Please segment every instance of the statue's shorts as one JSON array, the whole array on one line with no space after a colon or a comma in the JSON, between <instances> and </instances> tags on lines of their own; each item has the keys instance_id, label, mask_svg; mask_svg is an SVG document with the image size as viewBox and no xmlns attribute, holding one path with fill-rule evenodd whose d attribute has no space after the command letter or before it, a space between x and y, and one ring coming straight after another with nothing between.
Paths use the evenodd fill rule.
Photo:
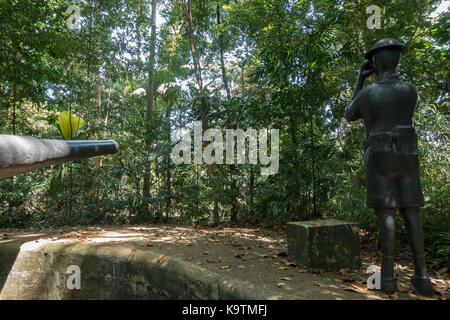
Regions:
<instances>
[{"instance_id":1,"label":"statue's shorts","mask_svg":"<svg viewBox=\"0 0 450 320\"><path fill-rule=\"evenodd\" d=\"M367 206L370 208L399 208L420 207L424 207L424 200L420 180L419 164L417 155L395 155L391 153L372 153L370 149L366 150L365 159L366 177L367 199Z\"/></svg>"}]
</instances>

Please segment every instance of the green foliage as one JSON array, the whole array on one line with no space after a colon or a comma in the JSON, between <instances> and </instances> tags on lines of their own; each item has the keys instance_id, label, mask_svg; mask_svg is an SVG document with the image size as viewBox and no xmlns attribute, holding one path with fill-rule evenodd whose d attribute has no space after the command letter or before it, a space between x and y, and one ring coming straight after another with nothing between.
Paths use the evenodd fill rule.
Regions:
<instances>
[{"instance_id":1,"label":"green foliage","mask_svg":"<svg viewBox=\"0 0 450 320\"><path fill-rule=\"evenodd\" d=\"M255 222L331 218L357 222L370 238L378 238L378 228L375 216L365 205L365 177L363 163L364 128L361 123L347 124L343 119L343 112L350 99L364 52L382 37L395 37L406 43L409 51L403 58L399 69L404 79L418 87L420 102L415 121L419 139L422 184L425 196L425 206L421 212L427 246L432 249L436 265L448 261L450 216L449 209L449 117L449 12L431 20L430 14L442 1L354 1L228 0L212 1L192 0L193 39L202 70L204 91L202 97L195 79L188 28L186 1L158 1L159 18L156 40L151 37L151 1L137 0L87 1L80 5L82 10L81 30L67 29L68 1L7 0L0 3L0 132L21 134L47 138L61 138L56 115L62 112L77 114L86 121L79 139L115 139L121 147L118 154L88 161L67 163L10 179L0 180L0 227L36 227L52 225L109 223L116 224L167 220L194 223L211 223L213 216L213 194L206 165L174 165L169 158L175 142L171 138L178 130L189 128L200 118L198 102L204 98L209 127L224 129L275 128L280 130L280 168L278 174L268 177L260 175L260 165L214 166L221 221L237 220ZM366 29L366 7L373 4L385 8L386 18L381 30ZM156 41L156 70L154 74L154 111L148 115L148 90L151 46ZM144 196L144 176L150 164L150 196ZM230 90L230 100L225 94L223 68ZM399 241L407 241L399 219ZM217 8L222 22L217 24ZM225 60L221 62L222 47Z\"/></svg>"}]
</instances>

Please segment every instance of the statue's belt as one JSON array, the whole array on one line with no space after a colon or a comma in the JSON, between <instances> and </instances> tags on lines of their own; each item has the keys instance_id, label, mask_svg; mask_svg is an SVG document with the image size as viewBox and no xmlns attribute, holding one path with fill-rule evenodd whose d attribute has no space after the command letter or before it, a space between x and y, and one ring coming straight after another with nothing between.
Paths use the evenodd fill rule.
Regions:
<instances>
[{"instance_id":1,"label":"statue's belt","mask_svg":"<svg viewBox=\"0 0 450 320\"><path fill-rule=\"evenodd\" d=\"M418 155L417 136L414 127L410 126L396 126L392 131L386 132L378 132L370 135L369 139L364 141L364 146L366 150L370 146L373 153L389 153L397 155Z\"/></svg>"}]
</instances>

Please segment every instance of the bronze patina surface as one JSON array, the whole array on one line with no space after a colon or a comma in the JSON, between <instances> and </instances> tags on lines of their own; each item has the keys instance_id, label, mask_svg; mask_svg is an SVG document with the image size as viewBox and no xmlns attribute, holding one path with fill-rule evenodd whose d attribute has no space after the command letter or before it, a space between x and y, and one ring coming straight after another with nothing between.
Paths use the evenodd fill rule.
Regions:
<instances>
[{"instance_id":1,"label":"bronze patina surface","mask_svg":"<svg viewBox=\"0 0 450 320\"><path fill-rule=\"evenodd\" d=\"M351 101L345 111L345 117L347 121L355 121L363 118L366 132L364 163L366 172L367 206L373 208L378 218L380 229L382 253L381 282L381 289L387 293L394 293L397 289L394 273L394 257L396 225L395 212L399 210L404 219L409 241L414 257L415 273L411 279L412 284L418 293L427 296L432 296L434 292L432 285L427 273L423 240L423 232L419 216L419 208L425 205L420 180L417 139L413 122L413 116L418 104L418 93L416 88L412 85L399 79L396 69L406 48L403 44L392 38L386 38L377 42L371 50L367 52L365 56L367 60L361 65L356 88ZM364 87L364 81L374 73L379 77L374 84Z\"/></svg>"}]
</instances>

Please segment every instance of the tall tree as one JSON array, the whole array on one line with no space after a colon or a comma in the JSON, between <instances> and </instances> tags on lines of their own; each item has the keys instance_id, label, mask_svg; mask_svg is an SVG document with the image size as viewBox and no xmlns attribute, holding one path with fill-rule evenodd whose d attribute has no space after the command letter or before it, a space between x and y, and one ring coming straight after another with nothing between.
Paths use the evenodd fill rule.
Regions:
<instances>
[{"instance_id":1,"label":"tall tree","mask_svg":"<svg viewBox=\"0 0 450 320\"><path fill-rule=\"evenodd\" d=\"M188 27L190 48L194 65L194 69L200 96L199 103L199 111L202 124L202 128L203 132L208 129L208 125L206 113L206 102L202 76L202 70L198 54L196 50L194 37L194 33L192 19L192 13L191 0L187 0L187 13ZM218 198L216 185L213 167L210 163L207 166L208 175L210 180L213 195L214 207L213 216L215 224L219 223ZM205 148L207 144L206 141L202 142Z\"/></svg>"},{"instance_id":2,"label":"tall tree","mask_svg":"<svg viewBox=\"0 0 450 320\"><path fill-rule=\"evenodd\" d=\"M216 7L216 12L218 32L219 35L218 40L219 44L220 60L222 79L223 84L226 94L228 104L231 104L231 94L228 82L226 71L224 53L225 55L225 49L223 31L223 25L221 19L221 8L219 2ZM236 180L237 176L236 174L238 170L234 164L228 165L230 175L229 177L230 181L231 195L231 213L230 218L232 222L236 222L238 214L238 193ZM229 117L232 117L231 113L229 113Z\"/></svg>"},{"instance_id":3,"label":"tall tree","mask_svg":"<svg viewBox=\"0 0 450 320\"><path fill-rule=\"evenodd\" d=\"M155 106L154 85L155 62L156 44L156 22L157 0L152 0L151 26L151 30L150 53L148 65L148 79L147 102L146 129L146 143L147 151L151 150L152 144L152 137L153 115ZM143 193L144 209L144 214L148 217L149 213L148 204L148 200L150 196L150 162L148 158L145 170L144 177Z\"/></svg>"}]
</instances>

